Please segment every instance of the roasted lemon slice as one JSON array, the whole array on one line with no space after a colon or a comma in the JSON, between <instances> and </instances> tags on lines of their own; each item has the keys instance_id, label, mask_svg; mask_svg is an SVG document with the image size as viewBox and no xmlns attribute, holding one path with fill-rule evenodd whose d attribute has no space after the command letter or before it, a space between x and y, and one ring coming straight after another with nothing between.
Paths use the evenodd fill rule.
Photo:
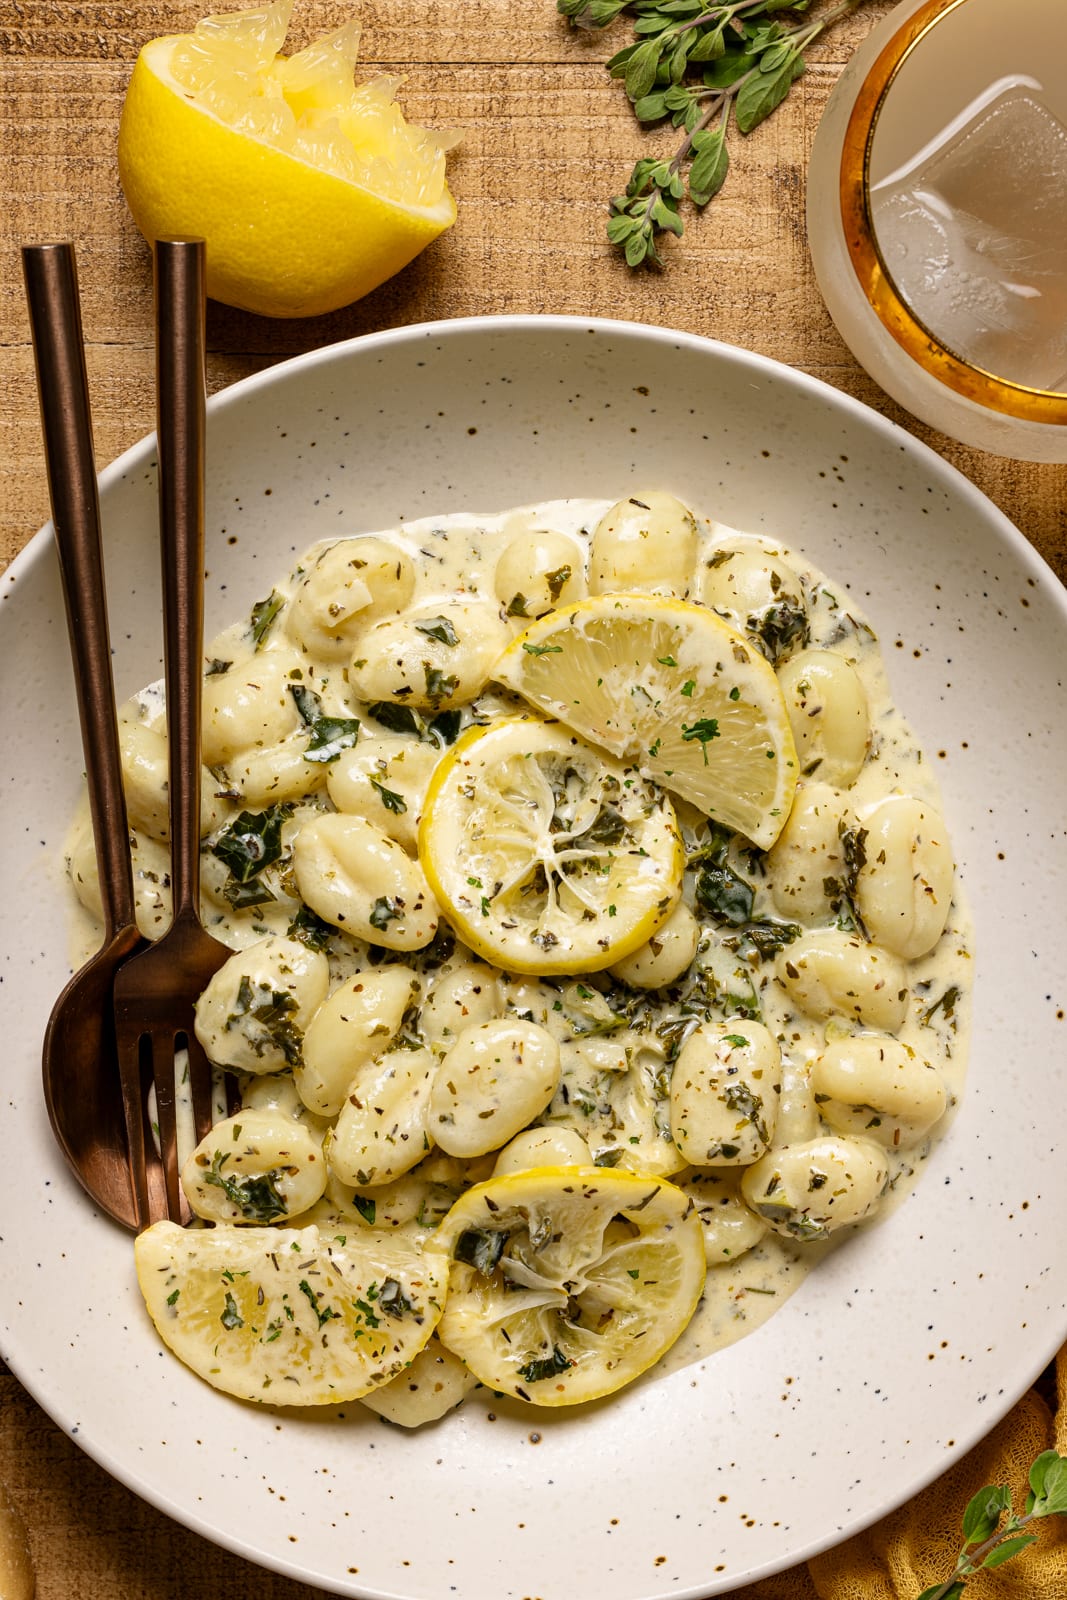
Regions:
<instances>
[{"instance_id":1,"label":"roasted lemon slice","mask_svg":"<svg viewBox=\"0 0 1067 1600\"><path fill-rule=\"evenodd\" d=\"M210 1230L188 1229L160 1221L141 1234L135 1242L136 1270L147 1310L162 1340L184 1362L213 1386L240 1398L278 1405L305 1406L352 1401L404 1370L430 1338L438 1320L447 1284L448 1256L432 1239L423 1248L405 1238L360 1229L330 1234L313 1225L300 1229L254 1229L219 1223Z\"/></svg>"},{"instance_id":2,"label":"roasted lemon slice","mask_svg":"<svg viewBox=\"0 0 1067 1600\"><path fill-rule=\"evenodd\" d=\"M494 669L494 677L548 715L553 716L765 849L773 843L789 815L796 784L797 760L788 715L773 667L747 640L707 607L645 594L598 596L548 613L512 642Z\"/></svg>"},{"instance_id":3,"label":"roasted lemon slice","mask_svg":"<svg viewBox=\"0 0 1067 1600\"><path fill-rule=\"evenodd\" d=\"M645 943L669 915L680 894L684 856L671 801L661 789L560 727L532 718L508 718L469 731L440 763L429 786L419 833L419 856L431 888L459 935L481 956L506 970L541 975L592 971L608 966Z\"/></svg>"},{"instance_id":4,"label":"roasted lemon slice","mask_svg":"<svg viewBox=\"0 0 1067 1600\"><path fill-rule=\"evenodd\" d=\"M485 1385L533 1404L551 1406L575 1404L614 1392L651 1366L685 1329L701 1296L705 1275L705 1253L699 1216L689 1198L665 1180L596 1167L564 1168L542 1167L483 1182L458 1199L435 1235L452 1257L449 1294L438 1336Z\"/></svg>"}]
</instances>

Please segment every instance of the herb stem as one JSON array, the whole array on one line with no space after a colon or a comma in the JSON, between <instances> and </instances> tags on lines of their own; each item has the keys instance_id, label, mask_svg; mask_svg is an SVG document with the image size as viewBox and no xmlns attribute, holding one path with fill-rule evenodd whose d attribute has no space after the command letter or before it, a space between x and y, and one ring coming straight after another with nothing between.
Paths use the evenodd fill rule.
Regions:
<instances>
[{"instance_id":1,"label":"herb stem","mask_svg":"<svg viewBox=\"0 0 1067 1600\"><path fill-rule=\"evenodd\" d=\"M927 1593L925 1600L945 1600L956 1583L974 1575L982 1566L986 1557L1009 1537L1016 1534L1034 1520L1036 1514L1032 1512L1021 1516L1011 1515L1007 1522L977 1547L962 1552L953 1571L939 1587Z\"/></svg>"},{"instance_id":2,"label":"herb stem","mask_svg":"<svg viewBox=\"0 0 1067 1600\"><path fill-rule=\"evenodd\" d=\"M673 155L638 159L624 192L611 200L607 230L609 242L624 253L628 266L663 266L657 246L663 233L684 234L683 201L701 211L725 183L731 161L726 139L732 128L746 136L781 104L805 69L804 54L830 27L865 4L867 0L829 0L818 17L795 19L811 0L798 0L789 27L779 15L792 8L776 0L557 0L557 9L577 28L607 28L624 10L634 16L635 41L618 52L606 63L611 76L621 78L638 121L646 125L668 121L683 134Z\"/></svg>"}]
</instances>

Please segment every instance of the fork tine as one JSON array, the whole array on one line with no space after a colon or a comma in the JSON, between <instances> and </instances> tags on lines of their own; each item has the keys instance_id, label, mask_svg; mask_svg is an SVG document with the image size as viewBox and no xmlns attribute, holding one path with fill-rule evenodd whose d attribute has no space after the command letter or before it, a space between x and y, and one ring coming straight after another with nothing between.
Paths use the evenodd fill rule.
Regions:
<instances>
[{"instance_id":1,"label":"fork tine","mask_svg":"<svg viewBox=\"0 0 1067 1600\"><path fill-rule=\"evenodd\" d=\"M146 1138L146 1109L141 1070L139 1039L134 1041L132 1051L129 1040L123 1040L121 1027L116 1016L116 1045L128 1146L128 1161L133 1197L136 1229L140 1232L154 1219L154 1211L150 1196L148 1176L148 1142Z\"/></svg>"},{"instance_id":2,"label":"fork tine","mask_svg":"<svg viewBox=\"0 0 1067 1600\"><path fill-rule=\"evenodd\" d=\"M188 1074L194 1131L197 1143L207 1136L214 1122L214 1089L212 1068L195 1034L191 1031L185 1038L188 1057Z\"/></svg>"},{"instance_id":3,"label":"fork tine","mask_svg":"<svg viewBox=\"0 0 1067 1600\"><path fill-rule=\"evenodd\" d=\"M172 1221L181 1222L182 1205L177 1137L175 1037L165 1032L162 1036L143 1034L140 1043L142 1058L149 1064L155 1089L156 1118L159 1132L160 1157L164 1179L166 1214Z\"/></svg>"}]
</instances>

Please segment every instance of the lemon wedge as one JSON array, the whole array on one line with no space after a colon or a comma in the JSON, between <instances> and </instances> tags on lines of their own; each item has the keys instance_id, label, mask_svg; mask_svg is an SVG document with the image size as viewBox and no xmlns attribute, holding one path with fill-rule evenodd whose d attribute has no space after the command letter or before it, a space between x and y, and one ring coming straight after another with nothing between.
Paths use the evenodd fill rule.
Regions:
<instances>
[{"instance_id":1,"label":"lemon wedge","mask_svg":"<svg viewBox=\"0 0 1067 1600\"><path fill-rule=\"evenodd\" d=\"M614 1392L653 1365L685 1329L701 1296L705 1278L705 1253L698 1213L689 1198L665 1180L596 1167L542 1168L490 1180L467 1191L446 1216L435 1236L452 1257L449 1293L438 1336L486 1386L540 1406L578 1404Z\"/></svg>"},{"instance_id":2,"label":"lemon wedge","mask_svg":"<svg viewBox=\"0 0 1067 1600\"><path fill-rule=\"evenodd\" d=\"M788 817L796 787L797 759L787 711L773 668L750 642L705 606L643 594L595 596L547 614L511 642L494 669L494 677L548 715L556 718L764 849L773 844Z\"/></svg>"},{"instance_id":3,"label":"lemon wedge","mask_svg":"<svg viewBox=\"0 0 1067 1600\"><path fill-rule=\"evenodd\" d=\"M439 764L428 789L419 831L419 857L431 889L457 932L477 954L508 971L542 975L596 971L616 962L646 942L671 913L681 891L684 854L671 802L662 790L561 727L518 716L468 730Z\"/></svg>"},{"instance_id":4,"label":"lemon wedge","mask_svg":"<svg viewBox=\"0 0 1067 1600\"><path fill-rule=\"evenodd\" d=\"M228 1224L189 1231L169 1222L157 1222L135 1240L136 1271L148 1313L165 1345L210 1384L238 1398L278 1405L309 1406L355 1400L403 1371L428 1341L438 1321L447 1286L448 1260L432 1238L421 1246L399 1235L360 1229L330 1234L313 1225L300 1229L250 1229Z\"/></svg>"},{"instance_id":5,"label":"lemon wedge","mask_svg":"<svg viewBox=\"0 0 1067 1600\"><path fill-rule=\"evenodd\" d=\"M359 27L350 24L289 58L279 56L294 0L276 0L263 8L203 19L191 33L158 38L145 45L136 62L123 107L118 146L120 179L135 222L148 240L184 234L206 239L207 294L230 305L273 317L313 316L350 304L400 270L455 220L456 208L445 179L445 152L451 137L408 125L393 99L399 79L384 76L353 86Z\"/></svg>"}]
</instances>

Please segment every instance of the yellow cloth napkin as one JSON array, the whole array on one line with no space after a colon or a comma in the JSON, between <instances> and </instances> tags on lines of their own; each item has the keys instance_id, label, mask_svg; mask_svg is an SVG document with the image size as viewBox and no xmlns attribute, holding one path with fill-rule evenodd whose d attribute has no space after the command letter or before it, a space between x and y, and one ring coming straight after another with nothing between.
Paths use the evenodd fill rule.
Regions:
<instances>
[{"instance_id":1,"label":"yellow cloth napkin","mask_svg":"<svg viewBox=\"0 0 1067 1600\"><path fill-rule=\"evenodd\" d=\"M994 1430L952 1468L906 1504L865 1531L802 1566L735 1592L734 1600L914 1600L925 1588L949 1578L962 1544L961 1517L970 1498L985 1485L1010 1485L1014 1509L1021 1513L1028 1487L1028 1471L1035 1457L1051 1447L1067 1455L1067 1345L1055 1364L1055 1394L1047 1399L1039 1388L1032 1388ZM1067 1517L1053 1516L1029 1525L1039 1541L1001 1567L967 1580L966 1600L1067 1600Z\"/></svg>"}]
</instances>

